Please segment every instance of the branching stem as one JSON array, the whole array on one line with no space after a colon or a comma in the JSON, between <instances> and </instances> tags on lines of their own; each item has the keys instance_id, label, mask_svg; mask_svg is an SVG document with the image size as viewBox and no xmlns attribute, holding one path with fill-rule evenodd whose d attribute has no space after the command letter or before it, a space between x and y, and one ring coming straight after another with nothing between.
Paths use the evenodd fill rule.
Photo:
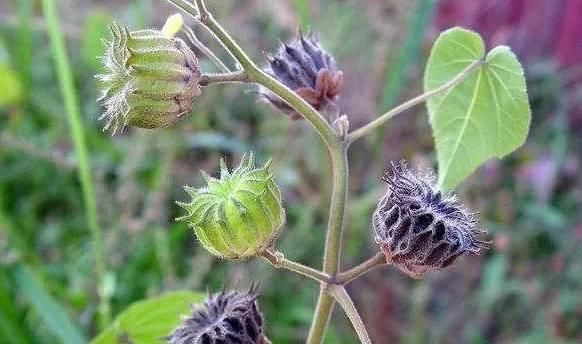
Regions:
<instances>
[{"instance_id":1,"label":"branching stem","mask_svg":"<svg viewBox=\"0 0 582 344\"><path fill-rule=\"evenodd\" d=\"M272 265L276 268L281 268L289 270L308 277L313 279L321 283L328 283L330 278L326 273L320 271L296 262L286 259L281 252L274 252L269 250L265 250L261 255Z\"/></svg>"},{"instance_id":2,"label":"branching stem","mask_svg":"<svg viewBox=\"0 0 582 344\"><path fill-rule=\"evenodd\" d=\"M188 26L184 25L183 30L185 31L186 35L192 44L199 50L223 72L227 73L230 72L230 69L203 43L199 40L194 31Z\"/></svg>"},{"instance_id":3,"label":"branching stem","mask_svg":"<svg viewBox=\"0 0 582 344\"><path fill-rule=\"evenodd\" d=\"M462 82L468 77L484 63L483 60L475 60L456 76L452 79L444 84L430 91L409 100L390 110L364 126L348 134L347 140L351 143L365 136L382 125L387 121L397 115L419 104L424 102L429 98L442 92L446 91Z\"/></svg>"},{"instance_id":4,"label":"branching stem","mask_svg":"<svg viewBox=\"0 0 582 344\"><path fill-rule=\"evenodd\" d=\"M374 269L380 266L387 264L385 256L383 252L379 252L369 259L362 263L346 271L342 272L338 274L336 280L336 284L345 285L369 272Z\"/></svg>"},{"instance_id":5,"label":"branching stem","mask_svg":"<svg viewBox=\"0 0 582 344\"><path fill-rule=\"evenodd\" d=\"M196 0L198 11L192 6L188 7L181 6L177 4L178 0L168 0L191 15L209 29L240 64L249 77L249 81L256 82L271 90L285 101L299 113L303 115L312 125L320 135L330 150L332 145L337 143L338 139L334 131L324 118L309 104L302 98L290 89L269 75L256 65L238 44L230 35L213 17L208 11L203 0Z\"/></svg>"},{"instance_id":6,"label":"branching stem","mask_svg":"<svg viewBox=\"0 0 582 344\"><path fill-rule=\"evenodd\" d=\"M223 73L209 74L202 74L198 83L202 86L207 86L214 83L227 83L246 82L249 80L248 75L243 71L238 71L234 72Z\"/></svg>"},{"instance_id":7,"label":"branching stem","mask_svg":"<svg viewBox=\"0 0 582 344\"><path fill-rule=\"evenodd\" d=\"M218 22L217 23L207 9L203 0L196 0L197 10L192 5L184 6L183 1L168 0L191 15L209 29L222 44L235 58L239 62L251 81L257 82L272 91L308 120L321 137L329 151L332 163L333 178L332 197L330 209L324 261L324 272L330 275L335 275L339 268L344 211L346 198L348 169L347 168L347 147L344 141L339 139L327 121L312 106L290 89L259 68ZM323 283L308 341L310 343L321 343L324 335L333 305L333 300L327 292Z\"/></svg>"},{"instance_id":8,"label":"branching stem","mask_svg":"<svg viewBox=\"0 0 582 344\"><path fill-rule=\"evenodd\" d=\"M203 0L196 0L196 8L190 4L186 7L181 0L168 0L172 3L187 12L211 31L214 35L239 63L251 82L255 82L265 87L274 93L307 119L321 137L327 147L331 158L333 179L331 202L325 248L323 271L327 276L335 276L339 269L344 216L348 185L347 145L345 140L338 137L324 117L302 98L286 86L265 72L256 65L223 27L216 21L208 10ZM308 343L317 344L322 342L333 306L333 299L327 291L327 283L321 283L320 294L309 336ZM307 271L301 268L302 273Z\"/></svg>"},{"instance_id":9,"label":"branching stem","mask_svg":"<svg viewBox=\"0 0 582 344\"><path fill-rule=\"evenodd\" d=\"M329 292L333 297L340 305L350 320L357 334L359 339L362 344L372 344L369 336L362 320L349 295L343 286L337 285L328 285Z\"/></svg>"},{"instance_id":10,"label":"branching stem","mask_svg":"<svg viewBox=\"0 0 582 344\"><path fill-rule=\"evenodd\" d=\"M348 182L348 175L347 146L342 144L338 147L330 150L331 157L333 178L331 202L328 223L328 228L326 237L324 257L323 270L331 276L335 276L340 268L340 262L342 246L343 226L344 215L347 198ZM321 287L314 317L308 337L307 343L312 344L318 344L322 342L331 314L333 304L333 300L327 292L327 288L324 286Z\"/></svg>"}]
</instances>

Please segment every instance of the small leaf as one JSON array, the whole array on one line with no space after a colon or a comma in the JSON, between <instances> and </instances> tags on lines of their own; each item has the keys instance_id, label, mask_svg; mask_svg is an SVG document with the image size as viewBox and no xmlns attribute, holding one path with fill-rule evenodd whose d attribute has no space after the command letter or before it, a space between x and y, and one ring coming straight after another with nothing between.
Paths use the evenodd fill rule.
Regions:
<instances>
[{"instance_id":1,"label":"small leaf","mask_svg":"<svg viewBox=\"0 0 582 344\"><path fill-rule=\"evenodd\" d=\"M182 315L188 315L191 311L191 306L204 300L205 296L201 293L185 291L176 291L167 293L157 297L133 303L127 309L117 316L113 324L110 326L91 342L93 344L115 344L119 343L121 338L125 342L137 344L158 344L163 342L163 338L169 334L180 323Z\"/></svg>"},{"instance_id":2,"label":"small leaf","mask_svg":"<svg viewBox=\"0 0 582 344\"><path fill-rule=\"evenodd\" d=\"M462 82L444 92L430 98L427 102L429 118L435 140L439 170L439 184L445 189L454 188L486 160L493 157L501 158L513 151L524 143L528 133L531 116L523 70L515 55L505 46L497 46L486 55L483 41L477 33L461 28L452 28L442 33L434 44L425 70L424 83L425 92L435 89L453 78L474 61L481 59L484 64Z\"/></svg>"}]
</instances>

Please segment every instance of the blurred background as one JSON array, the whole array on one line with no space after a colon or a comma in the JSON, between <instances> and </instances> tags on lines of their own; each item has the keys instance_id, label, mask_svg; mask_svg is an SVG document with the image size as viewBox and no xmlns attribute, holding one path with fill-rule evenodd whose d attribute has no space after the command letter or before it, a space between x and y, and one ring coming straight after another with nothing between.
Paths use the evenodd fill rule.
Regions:
<instances>
[{"instance_id":1,"label":"blurred background","mask_svg":"<svg viewBox=\"0 0 582 344\"><path fill-rule=\"evenodd\" d=\"M502 161L489 161L458 189L459 196L481 215L482 227L488 231L492 247L480 256L463 258L451 268L417 282L390 268L376 270L348 287L376 343L582 343L582 62L582 0L281 0L208 1L213 13L261 64L282 40L292 37L298 27L318 33L324 46L335 55L346 79L340 103L355 129L405 99L421 93L422 72L432 43L440 31L457 24L478 31L489 45L509 44L525 66L533 119L528 143ZM216 290L225 287L245 288L253 281L261 282L261 307L267 317L267 333L274 343L301 343L309 328L318 289L316 284L258 260L232 264L215 259L202 249L185 225L172 220L181 213L173 201L187 199L181 185L201 185L200 169L216 174L219 156L225 156L232 167L245 151L254 150L262 161L273 155L276 178L283 189L288 221L278 246L289 258L320 267L330 183L326 153L306 121L292 121L264 104L257 103L251 86L215 86L205 89L192 114L170 129L153 131L129 129L113 137L101 131L95 74L99 72L106 26L114 19L134 29L161 27L166 17L176 11L164 1L57 0L62 33L65 37L87 146L98 226L103 234L107 270L104 291L111 298L114 315L135 301L175 289ZM59 343L72 331L82 338L91 338L97 333L97 306L94 245L87 220L78 174L80 161L75 151L40 4L37 0L1 0L0 5L0 343ZM376 250L370 236L370 214L385 187L379 178L388 161L406 159L418 167L435 167L435 156L425 108L420 106L395 118L374 135L355 144L351 150L350 203L347 217L343 265L347 268L371 256ZM356 339L345 316L336 309L326 343L356 343ZM201 31L200 38L227 62L229 57ZM214 65L203 59L203 71L214 71Z\"/></svg>"}]
</instances>

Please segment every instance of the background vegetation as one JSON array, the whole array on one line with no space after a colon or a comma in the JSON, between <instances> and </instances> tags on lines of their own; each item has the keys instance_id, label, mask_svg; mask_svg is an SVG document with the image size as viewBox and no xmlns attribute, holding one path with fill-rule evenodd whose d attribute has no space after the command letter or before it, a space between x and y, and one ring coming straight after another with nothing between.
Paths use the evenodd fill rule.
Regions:
<instances>
[{"instance_id":1,"label":"background vegetation","mask_svg":"<svg viewBox=\"0 0 582 344\"><path fill-rule=\"evenodd\" d=\"M102 230L106 261L104 294L111 298L114 316L134 301L172 290L217 290L223 287L247 287L253 280L262 283L261 305L267 319L267 333L275 343L300 343L310 323L318 286L284 271L276 271L260 260L225 265L202 250L184 224L172 221L180 212L172 201L187 199L181 185L202 183L198 170L215 173L220 155L233 164L247 150L255 150L261 159L274 156L277 182L282 186L289 221L278 246L290 258L315 266L322 255L329 182L324 154L307 122L293 122L253 98L253 88L209 87L191 115L174 128L155 132L129 129L114 138L101 132L95 80L107 24L116 19L134 29L160 26L173 9L163 1L57 0L61 34L65 36L75 89L61 90L41 5L35 0L8 0L0 3L0 343L81 343L98 333L94 238L85 204L95 201L97 230ZM481 213L482 226L489 231L493 247L479 257L465 257L452 268L417 282L392 269L378 270L349 286L376 343L444 342L449 343L518 342L529 343L573 343L582 341L582 83L582 28L572 17L582 6L580 0L497 1L358 0L213 1L213 11L260 62L299 27L317 31L326 48L336 55L347 79L341 103L353 129L403 99L421 93L421 75L430 45L441 29L460 24L482 33L489 45L509 43L525 65L533 116L532 130L526 145L503 161L490 161L459 189L460 196ZM408 159L414 166L431 167L435 162L425 108L421 107L396 118L377 135L352 147L351 195L344 266L352 265L372 255L375 249L369 230L370 214L385 187L378 178L389 160ZM326 342L351 343L356 341L346 318L337 311ZM85 162L74 143L75 133L66 118L78 103L81 128L89 153ZM78 178L85 167L91 172L92 193ZM204 59L206 71L215 68Z\"/></svg>"}]
</instances>

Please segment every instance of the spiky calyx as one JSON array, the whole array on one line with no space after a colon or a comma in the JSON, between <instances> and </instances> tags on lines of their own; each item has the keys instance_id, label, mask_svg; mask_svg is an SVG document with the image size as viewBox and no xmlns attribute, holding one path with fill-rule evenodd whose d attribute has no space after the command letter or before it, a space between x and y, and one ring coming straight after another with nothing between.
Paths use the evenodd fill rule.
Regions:
<instances>
[{"instance_id":1,"label":"spiky calyx","mask_svg":"<svg viewBox=\"0 0 582 344\"><path fill-rule=\"evenodd\" d=\"M444 268L450 265L461 255L465 253L477 254L486 243L477 238L481 232L476 227L477 221L456 199L453 194L444 194L438 190L434 183L434 178L431 174L424 175L410 171L404 163L392 164L391 170L386 173L383 180L388 183L388 190L382 198L373 214L374 237L389 261L411 277L419 278L428 272Z\"/></svg>"},{"instance_id":2,"label":"spiky calyx","mask_svg":"<svg viewBox=\"0 0 582 344\"><path fill-rule=\"evenodd\" d=\"M129 32L125 26L114 23L108 27L113 39L106 41L106 51L102 59L107 73L98 76L103 92L99 100L106 109L100 119L105 121L104 130L111 129L114 134L118 128L127 125L151 129L171 126L182 116L191 112L195 98L200 94L199 80L201 75L197 58L185 42L178 38L170 37L159 30L145 30Z\"/></svg>"},{"instance_id":3,"label":"spiky calyx","mask_svg":"<svg viewBox=\"0 0 582 344\"><path fill-rule=\"evenodd\" d=\"M269 74L294 91L317 110L322 110L335 102L343 86L343 73L337 67L334 57L324 50L317 39L312 35L304 36L301 32L298 37L289 43L282 45L277 53L269 58L269 64L266 69ZM303 118L296 112L284 101L270 91L264 88L260 88L259 93L272 104L295 120ZM337 118L330 118L328 122L332 123Z\"/></svg>"},{"instance_id":4,"label":"spiky calyx","mask_svg":"<svg viewBox=\"0 0 582 344\"><path fill-rule=\"evenodd\" d=\"M188 186L184 188L192 199L189 203L177 203L187 210L188 214L180 219L187 221L190 227L194 229L198 239L203 246L214 255L230 259L244 259L260 254L272 244L281 229L285 219L285 214L282 204L280 191L274 181L269 169L271 164L270 159L262 168L255 168L254 156L250 154L248 159L243 158L237 168L230 173L221 159L221 168L220 179L215 179L203 173L207 183L206 187L196 189Z\"/></svg>"},{"instance_id":5,"label":"spiky calyx","mask_svg":"<svg viewBox=\"0 0 582 344\"><path fill-rule=\"evenodd\" d=\"M263 333L263 319L256 302L257 296L255 288L251 288L247 293L235 291L217 293L209 296L202 307L195 307L192 315L184 319L181 325L174 330L166 339L169 344L267 344L266 338Z\"/></svg>"}]
</instances>

